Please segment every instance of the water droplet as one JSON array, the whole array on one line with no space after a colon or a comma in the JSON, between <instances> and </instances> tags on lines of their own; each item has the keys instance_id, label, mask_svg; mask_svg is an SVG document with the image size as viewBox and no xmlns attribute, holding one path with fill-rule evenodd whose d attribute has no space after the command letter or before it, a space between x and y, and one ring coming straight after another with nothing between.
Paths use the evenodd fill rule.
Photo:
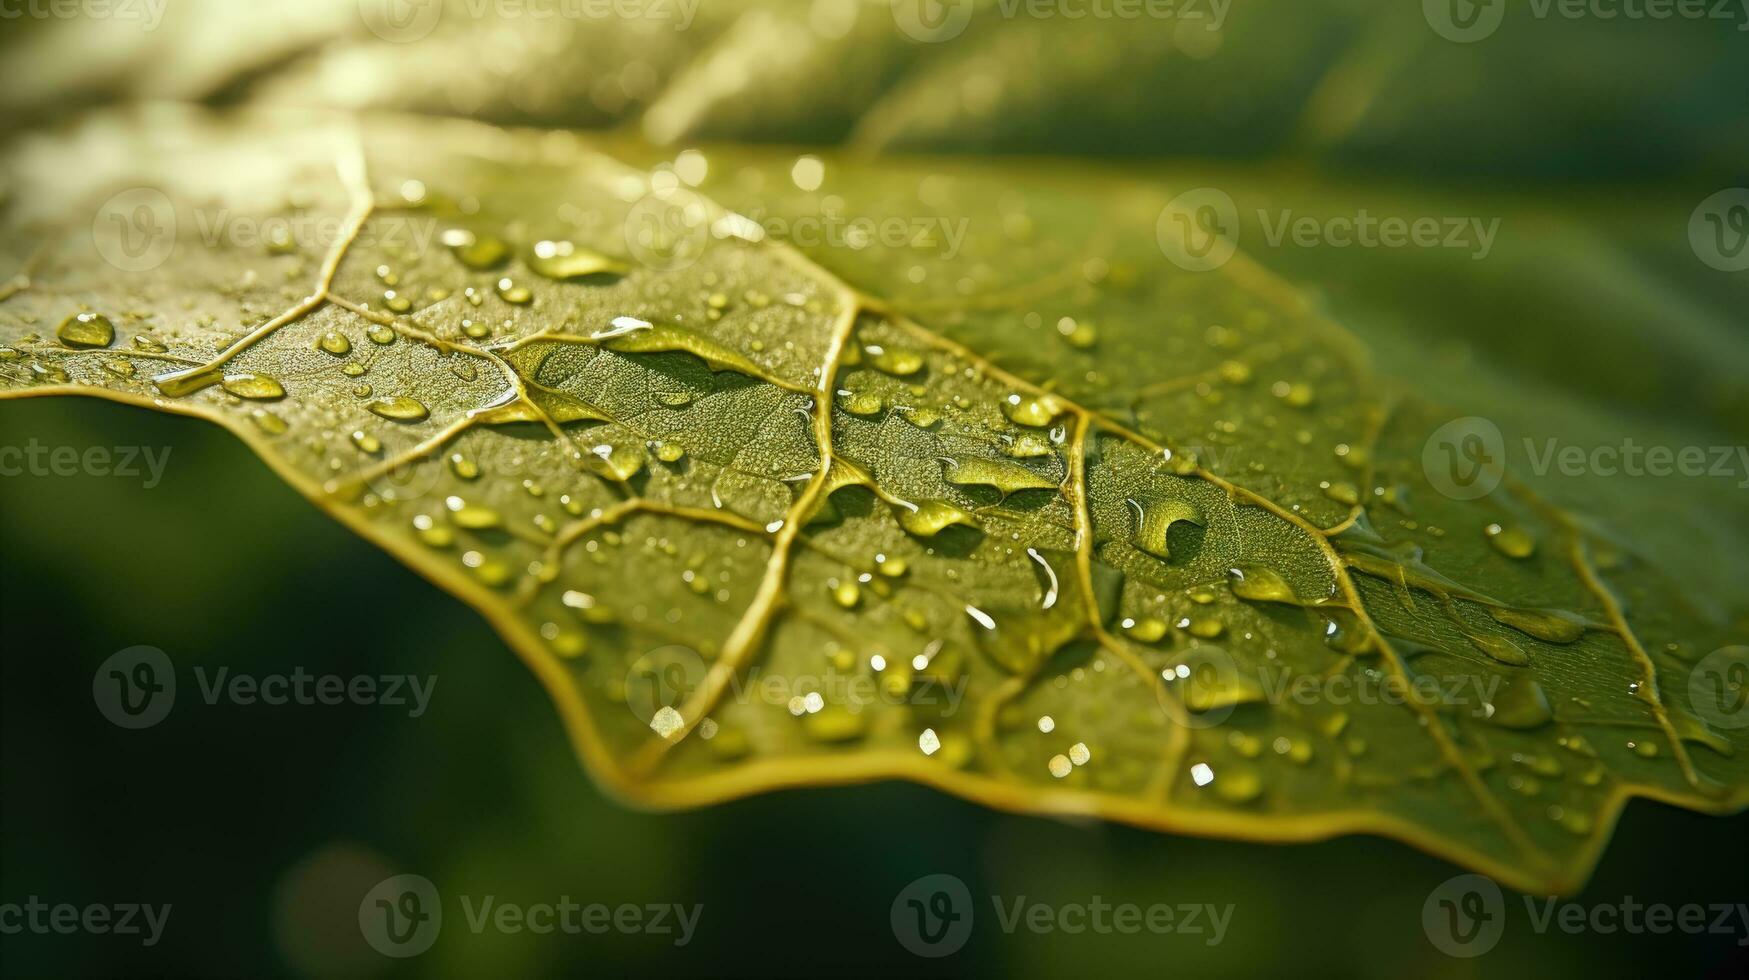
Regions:
<instances>
[{"instance_id":1,"label":"water droplet","mask_svg":"<svg viewBox=\"0 0 1749 980\"><path fill-rule=\"evenodd\" d=\"M645 455L641 449L628 443L620 446L600 445L593 447L592 452L602 470L613 479L623 482L629 480L642 470L646 461Z\"/></svg>"},{"instance_id":2,"label":"water droplet","mask_svg":"<svg viewBox=\"0 0 1749 980\"><path fill-rule=\"evenodd\" d=\"M527 264L534 272L547 278L562 281L600 275L624 275L628 270L624 264L600 253L580 247L569 241L542 241L536 243Z\"/></svg>"},{"instance_id":3,"label":"water droplet","mask_svg":"<svg viewBox=\"0 0 1749 980\"><path fill-rule=\"evenodd\" d=\"M269 376L252 373L238 373L224 376L222 386L225 391L240 398L255 400L276 400L284 397L286 393L282 385L275 379Z\"/></svg>"},{"instance_id":4,"label":"water droplet","mask_svg":"<svg viewBox=\"0 0 1749 980\"><path fill-rule=\"evenodd\" d=\"M1496 661L1513 666L1524 666L1530 664L1530 658L1518 644L1503 636L1484 633L1478 633L1467 636L1471 643Z\"/></svg>"},{"instance_id":5,"label":"water droplet","mask_svg":"<svg viewBox=\"0 0 1749 980\"><path fill-rule=\"evenodd\" d=\"M1216 639L1225 632L1225 624L1219 619L1210 615L1199 615L1189 619L1184 629L1193 636L1204 639Z\"/></svg>"},{"instance_id":6,"label":"water droplet","mask_svg":"<svg viewBox=\"0 0 1749 980\"><path fill-rule=\"evenodd\" d=\"M1022 432L1004 446L1005 455L1015 458L1035 458L1051 455L1050 443L1041 435L1031 432Z\"/></svg>"},{"instance_id":7,"label":"water droplet","mask_svg":"<svg viewBox=\"0 0 1749 980\"><path fill-rule=\"evenodd\" d=\"M366 329L367 337L374 343L381 345L387 345L393 343L397 336L395 331L387 325L376 324Z\"/></svg>"},{"instance_id":8,"label":"water droplet","mask_svg":"<svg viewBox=\"0 0 1749 980\"><path fill-rule=\"evenodd\" d=\"M284 434L289 427L282 417L264 409L254 409L248 414L251 420L259 430L269 435L277 435Z\"/></svg>"},{"instance_id":9,"label":"water droplet","mask_svg":"<svg viewBox=\"0 0 1749 980\"><path fill-rule=\"evenodd\" d=\"M663 706L653 714L649 723L650 728L661 737L665 739L673 739L679 737L679 733L684 729L685 723L681 714L671 706Z\"/></svg>"},{"instance_id":10,"label":"water droplet","mask_svg":"<svg viewBox=\"0 0 1749 980\"><path fill-rule=\"evenodd\" d=\"M1204 527L1204 519L1200 509L1188 501L1177 499L1145 501L1126 499L1135 517L1131 542L1139 550L1164 560L1170 561L1169 534L1172 525L1181 522Z\"/></svg>"},{"instance_id":11,"label":"water droplet","mask_svg":"<svg viewBox=\"0 0 1749 980\"><path fill-rule=\"evenodd\" d=\"M956 486L990 486L1006 496L1022 489L1057 489L1059 485L1055 479L1036 472L1021 464L997 459L974 458L966 460L944 460L945 481Z\"/></svg>"},{"instance_id":12,"label":"water droplet","mask_svg":"<svg viewBox=\"0 0 1749 980\"><path fill-rule=\"evenodd\" d=\"M1163 620L1151 617L1130 621L1125 628L1127 635L1140 642L1149 643L1157 642L1167 634L1168 624Z\"/></svg>"},{"instance_id":13,"label":"water droplet","mask_svg":"<svg viewBox=\"0 0 1749 980\"><path fill-rule=\"evenodd\" d=\"M847 579L838 582L830 590L834 601L840 606L847 609L855 608L860 603L861 591L857 581Z\"/></svg>"},{"instance_id":14,"label":"water droplet","mask_svg":"<svg viewBox=\"0 0 1749 980\"><path fill-rule=\"evenodd\" d=\"M1519 677L1503 681L1488 706L1487 720L1493 724L1507 729L1528 730L1538 728L1553 720L1551 705L1541 685L1532 677Z\"/></svg>"},{"instance_id":15,"label":"water droplet","mask_svg":"<svg viewBox=\"0 0 1749 980\"><path fill-rule=\"evenodd\" d=\"M1003 404L1004 412L1010 420L1018 424L1036 427L1048 426L1052 421L1066 410L1062 403L1052 395L1010 394Z\"/></svg>"},{"instance_id":16,"label":"water droplet","mask_svg":"<svg viewBox=\"0 0 1749 980\"><path fill-rule=\"evenodd\" d=\"M658 459L665 463L677 463L686 456L685 448L676 442L659 442L655 451Z\"/></svg>"},{"instance_id":17,"label":"water droplet","mask_svg":"<svg viewBox=\"0 0 1749 980\"><path fill-rule=\"evenodd\" d=\"M478 478L480 471L478 465L472 460L458 452L450 454L449 459L450 468L456 477L466 480L472 480Z\"/></svg>"},{"instance_id":18,"label":"water droplet","mask_svg":"<svg viewBox=\"0 0 1749 980\"><path fill-rule=\"evenodd\" d=\"M468 268L478 271L485 271L501 265L508 259L510 252L508 245L500 239L492 236L477 237L465 231L451 230L444 233L444 243L450 246L457 259Z\"/></svg>"},{"instance_id":19,"label":"water droplet","mask_svg":"<svg viewBox=\"0 0 1749 980\"><path fill-rule=\"evenodd\" d=\"M468 503L460 497L451 496L446 499L446 506L449 511L449 519L455 526L469 530L485 530L499 527L502 523L502 518L498 511L485 505Z\"/></svg>"},{"instance_id":20,"label":"water droplet","mask_svg":"<svg viewBox=\"0 0 1749 980\"><path fill-rule=\"evenodd\" d=\"M1564 644L1575 642L1583 636L1588 627L1585 621L1576 614L1560 610L1536 609L1522 609L1494 607L1488 611L1496 621L1545 642Z\"/></svg>"},{"instance_id":21,"label":"water droplet","mask_svg":"<svg viewBox=\"0 0 1749 980\"><path fill-rule=\"evenodd\" d=\"M1219 374L1224 381L1231 384L1244 384L1250 381L1252 377L1252 368L1243 362L1234 360L1226 360L1219 367Z\"/></svg>"},{"instance_id":22,"label":"water droplet","mask_svg":"<svg viewBox=\"0 0 1749 980\"><path fill-rule=\"evenodd\" d=\"M527 287L517 284L511 279L506 277L498 280L495 287L498 294L505 302L515 305L526 305L532 301L532 293Z\"/></svg>"},{"instance_id":23,"label":"water droplet","mask_svg":"<svg viewBox=\"0 0 1749 980\"><path fill-rule=\"evenodd\" d=\"M374 436L362 430L355 430L350 435L350 439L359 450L365 453L373 455L380 453L382 449L380 441Z\"/></svg>"},{"instance_id":24,"label":"water droplet","mask_svg":"<svg viewBox=\"0 0 1749 980\"><path fill-rule=\"evenodd\" d=\"M1289 383L1284 381L1275 383L1271 388L1271 393L1291 407L1302 408L1310 406L1315 399L1315 393L1311 386L1303 382Z\"/></svg>"},{"instance_id":25,"label":"water droplet","mask_svg":"<svg viewBox=\"0 0 1749 980\"><path fill-rule=\"evenodd\" d=\"M1097 343L1098 337L1097 329L1090 323L1079 321L1070 317L1064 317L1057 323L1057 332L1072 346L1079 349L1090 349Z\"/></svg>"},{"instance_id":26,"label":"water droplet","mask_svg":"<svg viewBox=\"0 0 1749 980\"><path fill-rule=\"evenodd\" d=\"M1249 803L1260 796L1263 788L1262 778L1254 768L1246 765L1233 764L1224 767L1220 779L1214 784L1216 794L1225 801L1236 804Z\"/></svg>"},{"instance_id":27,"label":"water droplet","mask_svg":"<svg viewBox=\"0 0 1749 980\"><path fill-rule=\"evenodd\" d=\"M388 420L406 422L415 422L424 420L430 415L426 406L416 399L406 396L392 396L375 400L366 406L373 414Z\"/></svg>"},{"instance_id":28,"label":"water droplet","mask_svg":"<svg viewBox=\"0 0 1749 980\"><path fill-rule=\"evenodd\" d=\"M1353 506L1358 504L1360 497L1358 488L1354 484L1344 481L1340 481L1324 486L1324 492L1328 498L1344 505Z\"/></svg>"},{"instance_id":29,"label":"water droplet","mask_svg":"<svg viewBox=\"0 0 1749 980\"><path fill-rule=\"evenodd\" d=\"M64 345L76 348L104 348L113 343L115 333L113 325L107 317L97 313L86 312L67 317L62 321L57 329L57 336Z\"/></svg>"},{"instance_id":30,"label":"water droplet","mask_svg":"<svg viewBox=\"0 0 1749 980\"><path fill-rule=\"evenodd\" d=\"M902 509L898 517L901 527L910 534L922 537L933 537L946 528L955 525L976 527L976 520L972 515L946 501L932 500L923 502L914 509Z\"/></svg>"},{"instance_id":31,"label":"water droplet","mask_svg":"<svg viewBox=\"0 0 1749 980\"><path fill-rule=\"evenodd\" d=\"M1483 531L1498 552L1514 559L1529 559L1536 551L1536 541L1529 532L1515 525L1490 524Z\"/></svg>"},{"instance_id":32,"label":"water droplet","mask_svg":"<svg viewBox=\"0 0 1749 980\"><path fill-rule=\"evenodd\" d=\"M881 346L871 346L866 349L869 356L869 363L877 369L887 374L900 377L908 377L917 373L924 367L925 359L921 353L914 351Z\"/></svg>"},{"instance_id":33,"label":"water droplet","mask_svg":"<svg viewBox=\"0 0 1749 980\"><path fill-rule=\"evenodd\" d=\"M942 747L937 733L931 728L926 728L919 736L918 742L919 748L926 756L932 756Z\"/></svg>"},{"instance_id":34,"label":"water droplet","mask_svg":"<svg viewBox=\"0 0 1749 980\"><path fill-rule=\"evenodd\" d=\"M1254 602L1267 602L1297 605L1299 601L1290 586L1281 575L1272 569L1260 566L1243 566L1230 569L1230 588L1234 595L1241 599Z\"/></svg>"},{"instance_id":35,"label":"water droplet","mask_svg":"<svg viewBox=\"0 0 1749 980\"><path fill-rule=\"evenodd\" d=\"M872 392L854 392L844 397L843 404L844 409L851 414L860 417L868 417L877 415L884 409L884 402L879 394Z\"/></svg>"},{"instance_id":36,"label":"water droplet","mask_svg":"<svg viewBox=\"0 0 1749 980\"><path fill-rule=\"evenodd\" d=\"M431 547L439 549L449 548L454 542L455 536L451 527L439 524L429 514L420 514L415 516L412 522L416 533L422 542Z\"/></svg>"},{"instance_id":37,"label":"water droplet","mask_svg":"<svg viewBox=\"0 0 1749 980\"><path fill-rule=\"evenodd\" d=\"M866 723L862 712L854 713L843 707L835 705L808 713L803 720L803 731L813 741L829 744L838 744L858 740L866 733Z\"/></svg>"},{"instance_id":38,"label":"water droplet","mask_svg":"<svg viewBox=\"0 0 1749 980\"><path fill-rule=\"evenodd\" d=\"M344 334L332 330L323 334L318 343L319 349L334 356L344 356L351 351L351 343Z\"/></svg>"},{"instance_id":39,"label":"water droplet","mask_svg":"<svg viewBox=\"0 0 1749 980\"><path fill-rule=\"evenodd\" d=\"M1074 767L1072 761L1065 755L1059 754L1054 756L1049 760L1047 768L1052 776L1060 779L1066 777L1072 772Z\"/></svg>"}]
</instances>

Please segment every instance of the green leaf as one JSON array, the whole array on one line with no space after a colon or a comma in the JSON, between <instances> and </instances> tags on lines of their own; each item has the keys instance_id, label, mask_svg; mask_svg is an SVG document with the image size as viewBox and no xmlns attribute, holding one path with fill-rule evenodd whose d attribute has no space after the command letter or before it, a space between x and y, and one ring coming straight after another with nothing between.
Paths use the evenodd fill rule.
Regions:
<instances>
[{"instance_id":1,"label":"green leaf","mask_svg":"<svg viewBox=\"0 0 1749 980\"><path fill-rule=\"evenodd\" d=\"M1722 813L1749 800L1748 736L1696 699L1698 660L1744 635L1733 587L1636 551L1630 508L1583 519L1512 477L1473 500L1440 493L1428 439L1454 418L1373 369L1364 345L1243 255L1216 272L1187 272L1163 258L1155 224L1177 189L1148 174L929 161L871 163L716 150L646 170L616 162L574 137L396 117L260 112L226 115L155 106L24 138L12 149L4 250L18 272L0 301L0 397L87 394L204 418L230 428L310 499L485 615L549 688L588 770L618 794L654 806L687 806L787 786L904 778L1026 813L1088 814L1173 831L1283 841L1371 831L1410 841L1528 889L1577 888L1632 795ZM904 243L871 248L854 217L898 218ZM1705 512L1722 538L1744 542L1741 513Z\"/></svg>"}]
</instances>

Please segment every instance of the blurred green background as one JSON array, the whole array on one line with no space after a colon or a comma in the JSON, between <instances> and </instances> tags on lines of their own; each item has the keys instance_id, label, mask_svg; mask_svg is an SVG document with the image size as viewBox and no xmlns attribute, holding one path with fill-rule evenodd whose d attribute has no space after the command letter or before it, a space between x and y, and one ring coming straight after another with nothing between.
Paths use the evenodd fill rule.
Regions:
<instances>
[{"instance_id":1,"label":"blurred green background","mask_svg":"<svg viewBox=\"0 0 1749 980\"><path fill-rule=\"evenodd\" d=\"M340 527L285 486L241 445L210 425L89 400L26 400L0 409L0 445L142 446L171 450L163 482L150 490L124 477L0 478L0 613L7 626L0 687L0 901L172 903L168 928L153 949L124 936L0 936L0 970L9 976L174 975L398 976L661 975L1261 975L1589 977L1739 975L1749 960L1734 936L1536 934L1519 896L1509 893L1504 939L1480 960L1449 959L1426 940L1419 917L1428 892L1462 870L1385 839L1347 838L1314 845L1264 846L999 814L918 787L890 784L775 794L680 814L639 813L603 796L579 769L544 691L477 615ZM1709 818L1636 801L1579 902L1739 902L1749 859L1749 817ZM512 902L703 903L698 932L686 947L649 935L472 934L460 915L460 894ZM417 720L390 706L205 705L193 680L194 665L251 673L416 674L438 679L429 711ZM1180 935L1002 934L989 896L1037 902L1232 903L1225 941ZM445 926L429 953L399 962L373 952L356 926L359 900L380 879L398 873L424 874L445 895ZM109 724L92 703L92 674L110 653L142 642L164 649L179 667L177 705L164 722L140 732ZM977 909L970 943L942 961L913 958L892 935L888 908L914 878L943 871L966 881Z\"/></svg>"}]
</instances>

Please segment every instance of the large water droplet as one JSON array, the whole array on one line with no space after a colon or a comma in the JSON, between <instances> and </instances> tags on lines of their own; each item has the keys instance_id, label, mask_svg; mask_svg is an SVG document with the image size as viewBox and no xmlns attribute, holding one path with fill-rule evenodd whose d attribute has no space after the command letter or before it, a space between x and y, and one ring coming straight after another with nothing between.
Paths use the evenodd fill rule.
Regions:
<instances>
[{"instance_id":1,"label":"large water droplet","mask_svg":"<svg viewBox=\"0 0 1749 980\"><path fill-rule=\"evenodd\" d=\"M389 420L405 422L414 422L426 419L430 415L427 407L419 400L406 396L392 396L375 400L366 406L372 413Z\"/></svg>"},{"instance_id":2,"label":"large water droplet","mask_svg":"<svg viewBox=\"0 0 1749 980\"><path fill-rule=\"evenodd\" d=\"M57 329L57 336L66 346L78 348L104 348L113 343L115 332L113 325L107 317L97 313L85 312L65 318Z\"/></svg>"},{"instance_id":3,"label":"large water droplet","mask_svg":"<svg viewBox=\"0 0 1749 980\"><path fill-rule=\"evenodd\" d=\"M223 376L222 386L225 391L240 398L255 400L276 400L284 397L286 393L282 385L274 378L264 375L252 373L237 373Z\"/></svg>"}]
</instances>

